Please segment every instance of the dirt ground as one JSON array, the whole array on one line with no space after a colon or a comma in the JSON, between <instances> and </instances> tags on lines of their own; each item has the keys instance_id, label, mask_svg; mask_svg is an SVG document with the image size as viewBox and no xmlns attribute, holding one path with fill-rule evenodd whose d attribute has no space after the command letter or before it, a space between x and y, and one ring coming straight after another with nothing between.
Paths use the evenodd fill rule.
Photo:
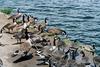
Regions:
<instances>
[{"instance_id":1,"label":"dirt ground","mask_svg":"<svg viewBox=\"0 0 100 67\"><path fill-rule=\"evenodd\" d=\"M17 49L19 49L20 44L14 45L12 44L16 43L16 40L15 39L11 39L12 35L11 34L3 33L2 39L1 37L0 39L0 43L6 46L0 46L0 60L1 58L3 62L3 66L6 67L49 67L47 65L43 66L45 65L41 66L38 66L36 65L37 63L36 59L39 58L33 54L35 53L32 54L34 55L29 58L20 62L16 63L12 63L11 58L12 60L11 56L11 52L12 53ZM10 22L12 22L12 20L8 20L7 18L8 16L2 13L0 13L0 29L6 24ZM36 51L32 49L31 51L34 51L32 52Z\"/></svg>"}]
</instances>

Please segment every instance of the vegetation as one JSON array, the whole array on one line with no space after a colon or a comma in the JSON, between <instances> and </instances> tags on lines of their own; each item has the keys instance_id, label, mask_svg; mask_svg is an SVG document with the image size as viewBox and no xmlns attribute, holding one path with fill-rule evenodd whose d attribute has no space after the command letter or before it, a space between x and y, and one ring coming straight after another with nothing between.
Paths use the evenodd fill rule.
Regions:
<instances>
[{"instance_id":1,"label":"vegetation","mask_svg":"<svg viewBox=\"0 0 100 67\"><path fill-rule=\"evenodd\" d=\"M13 9L11 8L2 8L1 10L0 8L0 12L7 14L11 14L11 13Z\"/></svg>"},{"instance_id":2,"label":"vegetation","mask_svg":"<svg viewBox=\"0 0 100 67\"><path fill-rule=\"evenodd\" d=\"M16 20L17 25L18 24L22 23L22 21L20 20Z\"/></svg>"}]
</instances>

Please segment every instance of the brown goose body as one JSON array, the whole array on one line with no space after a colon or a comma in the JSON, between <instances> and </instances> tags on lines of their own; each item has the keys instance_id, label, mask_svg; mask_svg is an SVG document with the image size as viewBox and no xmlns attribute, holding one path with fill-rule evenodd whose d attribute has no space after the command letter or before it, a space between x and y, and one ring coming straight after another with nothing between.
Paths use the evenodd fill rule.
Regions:
<instances>
[{"instance_id":1,"label":"brown goose body","mask_svg":"<svg viewBox=\"0 0 100 67\"><path fill-rule=\"evenodd\" d=\"M62 35L64 33L66 36L66 32L64 30L57 28L52 28L47 30L49 31L47 32L57 35Z\"/></svg>"}]
</instances>

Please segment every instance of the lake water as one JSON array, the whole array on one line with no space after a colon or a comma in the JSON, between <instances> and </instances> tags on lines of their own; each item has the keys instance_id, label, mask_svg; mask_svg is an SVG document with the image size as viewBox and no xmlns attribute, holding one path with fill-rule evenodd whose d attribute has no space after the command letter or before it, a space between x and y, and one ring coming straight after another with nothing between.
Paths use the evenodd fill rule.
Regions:
<instances>
[{"instance_id":1,"label":"lake water","mask_svg":"<svg viewBox=\"0 0 100 67\"><path fill-rule=\"evenodd\" d=\"M40 19L45 19L43 18L48 17L49 21L48 19L49 25L50 27L54 26L64 29L67 33L69 38L74 40L75 39L76 39L83 43L90 44L95 44L97 46L98 54L100 51L99 49L100 45L100 0L0 0L0 7L10 7L14 9L15 11L18 8L22 9L20 11L24 13L30 14L39 18Z\"/></svg>"}]
</instances>

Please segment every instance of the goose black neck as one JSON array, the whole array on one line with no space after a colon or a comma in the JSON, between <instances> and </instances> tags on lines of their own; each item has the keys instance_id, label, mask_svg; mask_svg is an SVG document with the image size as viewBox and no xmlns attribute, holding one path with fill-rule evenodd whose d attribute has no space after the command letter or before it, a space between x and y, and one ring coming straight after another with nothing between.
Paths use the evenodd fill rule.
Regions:
<instances>
[{"instance_id":1,"label":"goose black neck","mask_svg":"<svg viewBox=\"0 0 100 67\"><path fill-rule=\"evenodd\" d=\"M29 39L27 27L25 30L25 37L27 41Z\"/></svg>"},{"instance_id":2,"label":"goose black neck","mask_svg":"<svg viewBox=\"0 0 100 67\"><path fill-rule=\"evenodd\" d=\"M23 14L22 21L24 24L25 22L25 16Z\"/></svg>"},{"instance_id":3,"label":"goose black neck","mask_svg":"<svg viewBox=\"0 0 100 67\"><path fill-rule=\"evenodd\" d=\"M45 23L47 23L47 18L45 18Z\"/></svg>"},{"instance_id":4,"label":"goose black neck","mask_svg":"<svg viewBox=\"0 0 100 67\"><path fill-rule=\"evenodd\" d=\"M3 30L1 28L0 32L1 34Z\"/></svg>"},{"instance_id":5,"label":"goose black neck","mask_svg":"<svg viewBox=\"0 0 100 67\"><path fill-rule=\"evenodd\" d=\"M54 36L54 38L53 45L56 46L56 40Z\"/></svg>"},{"instance_id":6,"label":"goose black neck","mask_svg":"<svg viewBox=\"0 0 100 67\"><path fill-rule=\"evenodd\" d=\"M14 24L15 20L13 17L13 22Z\"/></svg>"},{"instance_id":7,"label":"goose black neck","mask_svg":"<svg viewBox=\"0 0 100 67\"><path fill-rule=\"evenodd\" d=\"M30 18L28 15L27 20L29 23L29 18Z\"/></svg>"}]
</instances>

